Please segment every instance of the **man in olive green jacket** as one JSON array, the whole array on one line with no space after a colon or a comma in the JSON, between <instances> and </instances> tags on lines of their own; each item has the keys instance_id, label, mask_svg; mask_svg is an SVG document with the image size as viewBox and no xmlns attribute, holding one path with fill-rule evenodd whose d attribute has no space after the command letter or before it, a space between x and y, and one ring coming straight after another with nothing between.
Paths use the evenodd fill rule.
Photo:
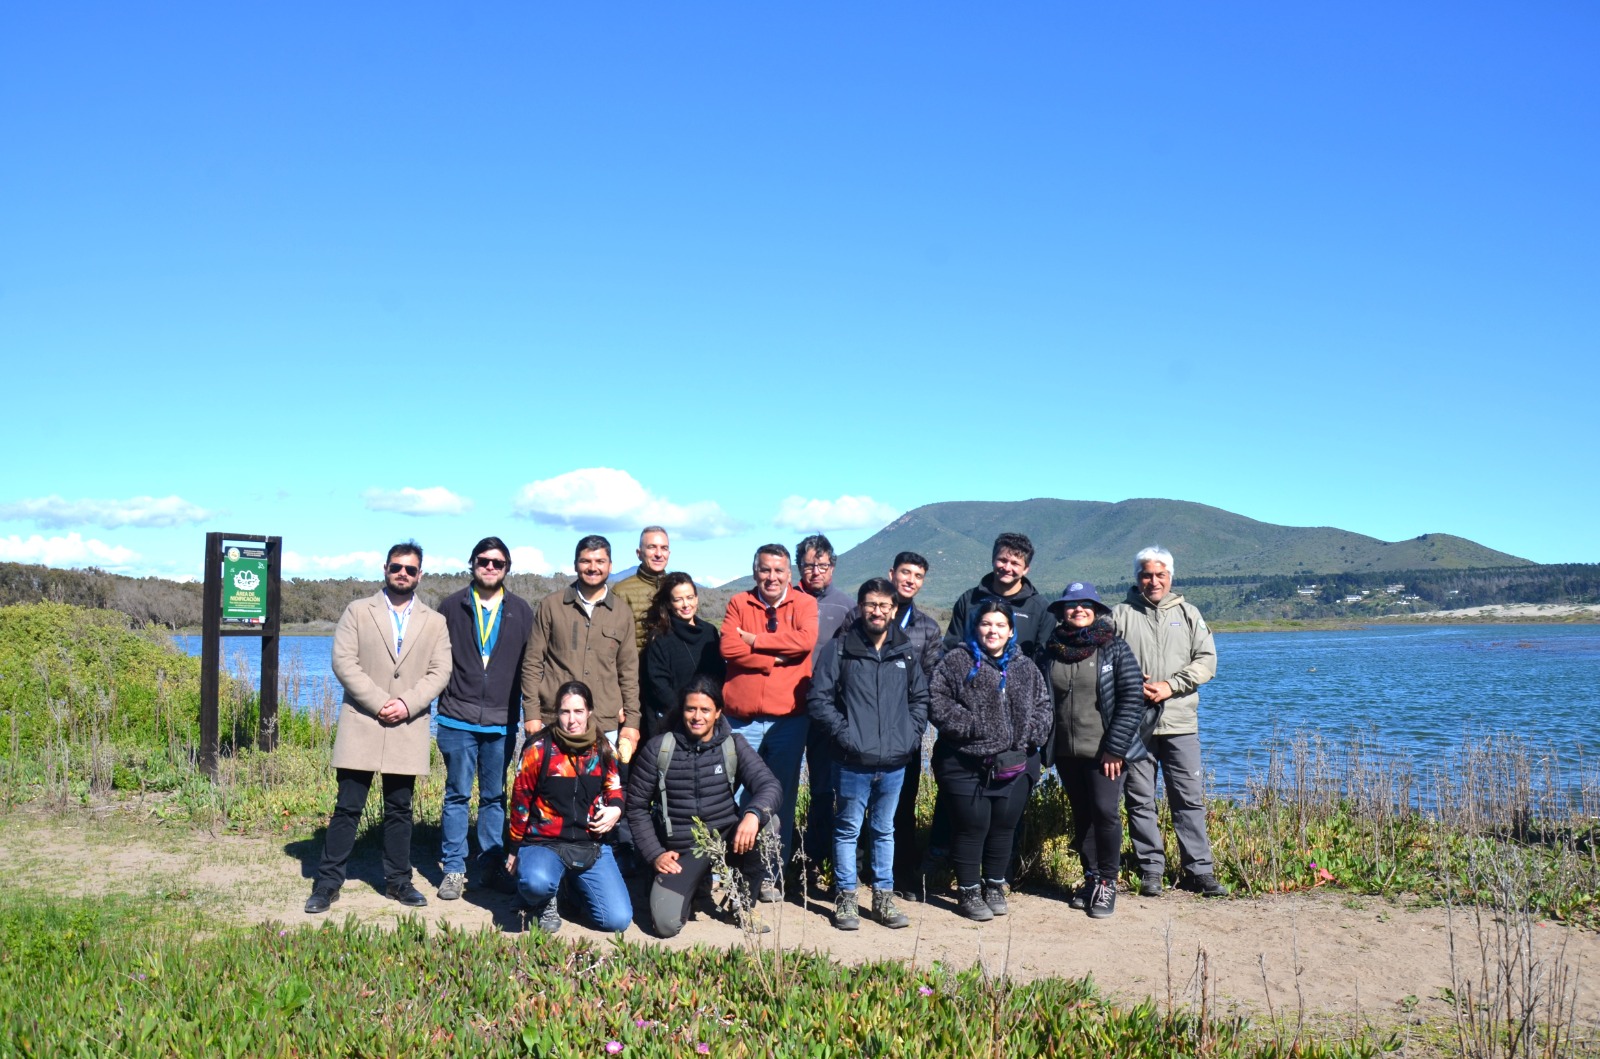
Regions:
<instances>
[{"instance_id":1,"label":"man in olive green jacket","mask_svg":"<svg viewBox=\"0 0 1600 1059\"><path fill-rule=\"evenodd\" d=\"M667 533L662 527L651 525L642 530L636 554L639 561L634 573L611 586L611 591L625 602L632 612L635 622L637 652L642 657L648 636L648 612L661 581L666 572L670 556L670 543Z\"/></svg>"},{"instance_id":2,"label":"man in olive green jacket","mask_svg":"<svg viewBox=\"0 0 1600 1059\"><path fill-rule=\"evenodd\" d=\"M1216 653L1212 635L1199 611L1171 590L1174 557L1167 550L1151 546L1140 551L1134 559L1135 585L1112 612L1118 634L1129 644L1143 671L1145 701L1159 707L1153 731L1144 734L1152 755L1126 766L1125 797L1130 835L1141 874L1140 894L1154 898L1162 893L1166 864L1156 805L1156 767L1163 775L1181 859L1180 887L1208 896L1225 896L1228 891L1217 881L1207 830L1198 724L1199 686L1215 677Z\"/></svg>"}]
</instances>

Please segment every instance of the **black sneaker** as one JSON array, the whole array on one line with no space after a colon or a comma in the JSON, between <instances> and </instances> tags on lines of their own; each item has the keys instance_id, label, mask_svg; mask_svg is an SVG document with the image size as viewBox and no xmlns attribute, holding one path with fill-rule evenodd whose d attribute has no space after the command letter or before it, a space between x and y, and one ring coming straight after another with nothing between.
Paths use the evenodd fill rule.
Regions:
<instances>
[{"instance_id":1,"label":"black sneaker","mask_svg":"<svg viewBox=\"0 0 1600 1059\"><path fill-rule=\"evenodd\" d=\"M425 907L428 903L426 898L410 881L402 883L392 883L387 885L385 889L385 896L405 906L414 908Z\"/></svg>"},{"instance_id":2,"label":"black sneaker","mask_svg":"<svg viewBox=\"0 0 1600 1059\"><path fill-rule=\"evenodd\" d=\"M1097 881L1096 876L1087 873L1082 884L1071 892L1067 902L1069 907L1075 910L1083 911L1088 907L1093 895Z\"/></svg>"},{"instance_id":3,"label":"black sneaker","mask_svg":"<svg viewBox=\"0 0 1600 1059\"><path fill-rule=\"evenodd\" d=\"M315 887L305 903L303 911L307 914L319 914L328 912L332 903L338 901L341 894L338 887L319 886Z\"/></svg>"},{"instance_id":4,"label":"black sneaker","mask_svg":"<svg viewBox=\"0 0 1600 1059\"><path fill-rule=\"evenodd\" d=\"M1231 891L1217 880L1214 874L1187 874L1180 882L1179 888L1198 894L1204 897L1225 897L1230 895Z\"/></svg>"},{"instance_id":5,"label":"black sneaker","mask_svg":"<svg viewBox=\"0 0 1600 1059\"><path fill-rule=\"evenodd\" d=\"M1087 905L1086 910L1088 916L1095 919L1108 918L1114 914L1116 899L1116 887L1114 881L1096 879L1092 896Z\"/></svg>"},{"instance_id":6,"label":"black sneaker","mask_svg":"<svg viewBox=\"0 0 1600 1059\"><path fill-rule=\"evenodd\" d=\"M1149 898L1158 898L1162 896L1164 885L1164 876L1162 872L1146 872L1142 874L1139 892L1141 896Z\"/></svg>"}]
</instances>

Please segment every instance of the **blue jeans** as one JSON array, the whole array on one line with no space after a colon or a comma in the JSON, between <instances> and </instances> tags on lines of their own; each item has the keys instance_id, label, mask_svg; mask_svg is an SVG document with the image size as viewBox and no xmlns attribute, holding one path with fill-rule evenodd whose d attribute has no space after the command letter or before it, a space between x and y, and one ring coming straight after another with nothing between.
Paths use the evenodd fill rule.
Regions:
<instances>
[{"instance_id":1,"label":"blue jeans","mask_svg":"<svg viewBox=\"0 0 1600 1059\"><path fill-rule=\"evenodd\" d=\"M442 726L437 727L436 739L446 767L445 791L441 819L441 859L445 873L464 873L466 868L470 803L475 778L479 789L477 835L480 852L486 864L502 850L505 821L505 787L510 739L507 732L482 733Z\"/></svg>"},{"instance_id":2,"label":"blue jeans","mask_svg":"<svg viewBox=\"0 0 1600 1059\"><path fill-rule=\"evenodd\" d=\"M894 823L900 789L904 781L904 767L878 771L839 763L835 772L836 792L833 857L836 885L840 891L854 891L857 887L857 847L864 819L871 840L868 884L878 891L893 889Z\"/></svg>"},{"instance_id":3,"label":"blue jeans","mask_svg":"<svg viewBox=\"0 0 1600 1059\"><path fill-rule=\"evenodd\" d=\"M796 805L802 760L806 746L810 718L804 714L792 714L781 717L765 717L748 720L729 719L732 731L743 736L759 754L780 783L782 794L782 804L779 810L782 859L786 865L793 855Z\"/></svg>"},{"instance_id":4,"label":"blue jeans","mask_svg":"<svg viewBox=\"0 0 1600 1059\"><path fill-rule=\"evenodd\" d=\"M587 869L572 872L574 884L590 914L595 928L606 932L623 932L631 924L633 915L630 897L609 845L601 845L597 859ZM569 871L557 853L535 842L517 849L516 876L519 895L530 908L538 910L554 897L561 882Z\"/></svg>"}]
</instances>

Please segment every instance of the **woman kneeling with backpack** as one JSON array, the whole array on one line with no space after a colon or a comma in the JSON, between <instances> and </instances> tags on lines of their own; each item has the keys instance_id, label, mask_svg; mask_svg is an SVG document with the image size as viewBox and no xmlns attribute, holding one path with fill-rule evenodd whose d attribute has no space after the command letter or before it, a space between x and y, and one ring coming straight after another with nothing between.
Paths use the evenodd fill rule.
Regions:
<instances>
[{"instance_id":1,"label":"woman kneeling with backpack","mask_svg":"<svg viewBox=\"0 0 1600 1059\"><path fill-rule=\"evenodd\" d=\"M723 718L720 683L713 678L697 674L684 686L669 720L669 730L649 740L633 759L626 801L628 818L640 857L655 868L649 903L655 930L665 938L678 934L689 917L692 899L712 865L710 856L694 854L694 822L697 818L723 842L729 867L743 876L743 887L731 886L736 908L747 925L761 931L751 906L762 879L757 834L777 810L781 796L779 781L743 737L734 733ZM742 787L745 801L742 808L734 794Z\"/></svg>"}]
</instances>

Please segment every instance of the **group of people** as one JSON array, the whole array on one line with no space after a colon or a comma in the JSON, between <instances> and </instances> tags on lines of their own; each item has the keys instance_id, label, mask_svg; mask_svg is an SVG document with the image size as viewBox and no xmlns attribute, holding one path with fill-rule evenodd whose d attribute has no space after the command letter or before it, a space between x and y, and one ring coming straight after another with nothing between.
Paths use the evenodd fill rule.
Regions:
<instances>
[{"instance_id":1,"label":"group of people","mask_svg":"<svg viewBox=\"0 0 1600 1059\"><path fill-rule=\"evenodd\" d=\"M624 870L649 872L649 925L663 937L679 933L718 862L725 864L735 912L759 930L753 902L782 900L797 843L812 863L832 862L835 927L858 930L863 917L894 929L910 924L899 902L926 900L929 872L945 861L956 875L958 912L979 922L1004 914L1019 825L1034 784L1053 765L1069 800L1084 880L1069 902L1096 919L1114 914L1123 840L1119 807L1125 803L1142 895L1158 898L1169 880L1156 809L1157 772L1163 777L1181 858L1177 884L1210 897L1227 893L1215 877L1206 829L1198 732L1198 687L1215 675L1215 645L1200 613L1172 591L1174 557L1159 546L1139 551L1127 599L1109 607L1092 583L1075 581L1051 602L1027 580L1034 550L1026 535L1002 532L992 545L992 571L957 600L945 630L915 603L930 564L908 551L850 596L833 586L834 546L821 534L756 550L752 587L729 600L720 628L699 615L699 591L689 574L669 571L669 534L656 525L641 532L636 572L612 585L610 542L588 535L575 546L573 583L532 605L504 589L512 555L499 537L484 538L471 551L471 583L432 609L416 597L423 549L410 540L389 549L380 593L349 605L335 629L332 666L345 691L332 758L339 786L307 912L326 912L338 896L374 775L382 775L385 895L407 906L428 903L413 881L410 852L413 781L428 771L430 705L437 698L437 742L446 767L438 898L456 901L468 888L469 812L477 784L478 885L516 891L545 932L560 929L557 894L565 880L596 928L621 931L635 918ZM930 769L938 788L928 849L919 848L916 809L928 724L935 728ZM810 780L806 834L795 831L803 761ZM505 784L520 722L522 751L508 798Z\"/></svg>"}]
</instances>

